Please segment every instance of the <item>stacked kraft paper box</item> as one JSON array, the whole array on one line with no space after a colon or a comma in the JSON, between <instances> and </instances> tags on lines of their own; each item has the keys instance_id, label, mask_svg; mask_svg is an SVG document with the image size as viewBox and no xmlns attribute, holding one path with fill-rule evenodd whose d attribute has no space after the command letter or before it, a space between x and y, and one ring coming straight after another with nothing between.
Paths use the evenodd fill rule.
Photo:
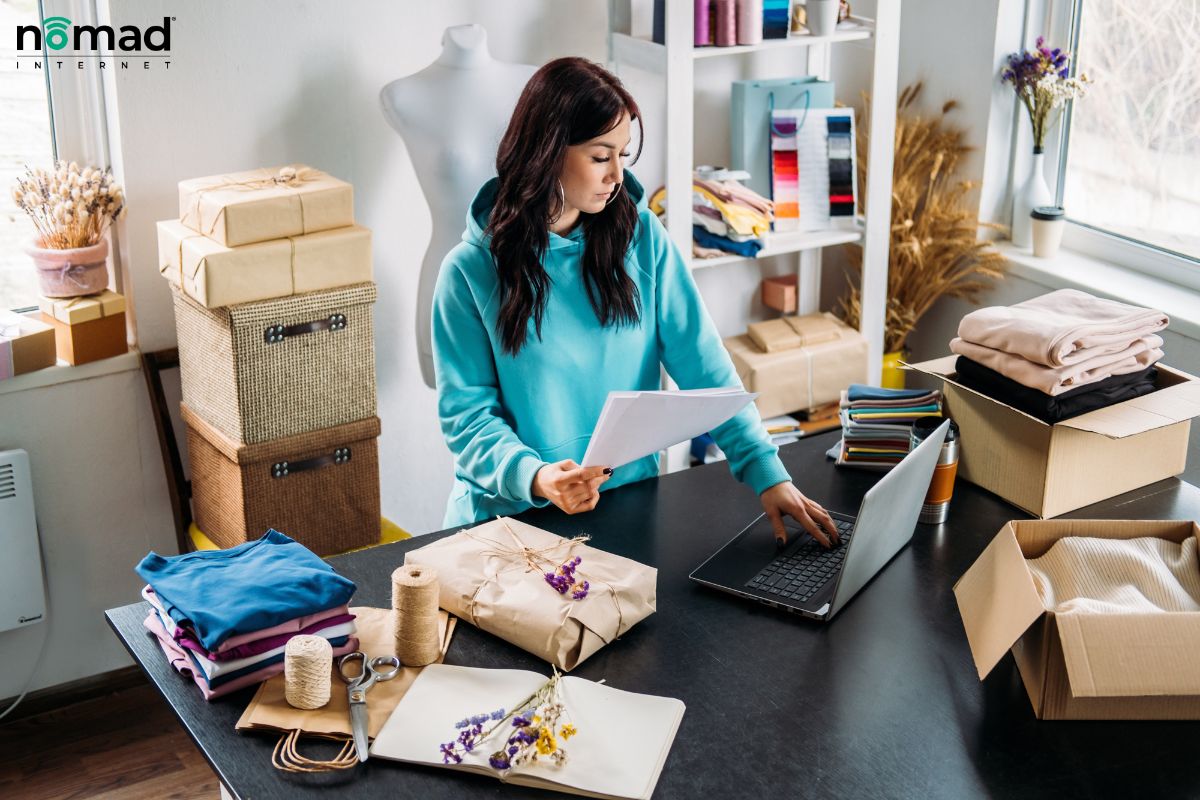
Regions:
<instances>
[{"instance_id":1,"label":"stacked kraft paper box","mask_svg":"<svg viewBox=\"0 0 1200 800\"><path fill-rule=\"evenodd\" d=\"M258 538L273 527L322 555L379 542L380 529L377 408L374 348L371 231L354 223L352 186L318 170L298 165L180 181L180 218L158 223L159 268L172 287L182 384L182 417L187 426L194 518L199 529L222 549Z\"/></svg>"}]
</instances>

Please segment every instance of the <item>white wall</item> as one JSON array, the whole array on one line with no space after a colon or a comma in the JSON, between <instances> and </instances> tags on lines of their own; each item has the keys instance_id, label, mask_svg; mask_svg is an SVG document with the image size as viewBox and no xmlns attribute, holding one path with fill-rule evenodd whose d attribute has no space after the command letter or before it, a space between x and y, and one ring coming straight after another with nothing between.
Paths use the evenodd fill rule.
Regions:
<instances>
[{"instance_id":1,"label":"white wall","mask_svg":"<svg viewBox=\"0 0 1200 800\"><path fill-rule=\"evenodd\" d=\"M19 448L29 451L49 600L46 622L0 634L0 698L18 695L32 675L31 691L128 665L126 653L103 620L103 610L135 601L140 586L132 567L150 550L174 552L175 538L165 480L146 388L134 356L124 357L134 368L96 378L19 391L0 385L0 449ZM46 648L34 673L43 639Z\"/></svg>"}]
</instances>

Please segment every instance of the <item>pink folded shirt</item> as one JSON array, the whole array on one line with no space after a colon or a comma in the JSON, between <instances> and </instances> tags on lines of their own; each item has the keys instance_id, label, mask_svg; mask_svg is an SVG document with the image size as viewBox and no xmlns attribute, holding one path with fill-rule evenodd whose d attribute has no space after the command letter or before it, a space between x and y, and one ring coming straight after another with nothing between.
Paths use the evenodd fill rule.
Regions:
<instances>
[{"instance_id":1,"label":"pink folded shirt","mask_svg":"<svg viewBox=\"0 0 1200 800\"><path fill-rule=\"evenodd\" d=\"M348 605L342 605L313 614L301 617L258 631L231 636L212 652L204 648L192 631L185 627L176 625L166 612L161 602L151 587L147 585L141 591L142 597L159 611L170 627L168 631L171 636L185 646L215 661L230 660L252 654L239 649L257 643L261 646L261 640L285 634L293 635L305 632L319 623L338 617L349 615Z\"/></svg>"},{"instance_id":2,"label":"pink folded shirt","mask_svg":"<svg viewBox=\"0 0 1200 800\"><path fill-rule=\"evenodd\" d=\"M152 633L172 667L182 674L192 678L207 701L214 700L243 688L257 684L283 672L284 665L282 661L223 684L216 689L211 689L203 675L198 672L185 651L167 632L156 613L151 611L144 622L144 626ZM334 658L355 651L358 647L358 640L352 636L345 644L333 650Z\"/></svg>"},{"instance_id":3,"label":"pink folded shirt","mask_svg":"<svg viewBox=\"0 0 1200 800\"><path fill-rule=\"evenodd\" d=\"M1167 328L1170 318L1163 312L1096 297L1076 289L1061 289L1008 307L998 306L979 309L964 316L958 328L958 337L971 343L1008 353L1048 367L1058 367L1079 364L1098 357L1122 352L1134 342Z\"/></svg>"},{"instance_id":4,"label":"pink folded shirt","mask_svg":"<svg viewBox=\"0 0 1200 800\"><path fill-rule=\"evenodd\" d=\"M1120 352L1097 356L1087 361L1067 366L1048 367L1009 353L976 344L961 338L955 338L949 343L952 353L964 356L1023 385L1054 396L1084 385L1091 384L1112 376L1143 371L1163 357L1161 336L1151 335L1138 340Z\"/></svg>"}]
</instances>

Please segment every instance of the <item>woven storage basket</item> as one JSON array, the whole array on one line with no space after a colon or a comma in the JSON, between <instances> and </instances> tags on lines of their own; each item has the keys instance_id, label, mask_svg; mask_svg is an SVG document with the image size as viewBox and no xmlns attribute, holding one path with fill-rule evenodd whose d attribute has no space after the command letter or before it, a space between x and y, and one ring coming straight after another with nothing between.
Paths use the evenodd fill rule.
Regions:
<instances>
[{"instance_id":1,"label":"woven storage basket","mask_svg":"<svg viewBox=\"0 0 1200 800\"><path fill-rule=\"evenodd\" d=\"M276 528L322 556L380 542L380 491L377 442L381 424L376 417L254 445L243 445L228 439L184 404L180 410L187 429L194 517L197 525L218 547L227 548L262 536L268 528Z\"/></svg>"},{"instance_id":2,"label":"woven storage basket","mask_svg":"<svg viewBox=\"0 0 1200 800\"><path fill-rule=\"evenodd\" d=\"M373 282L209 310L173 289L178 339L183 402L225 436L238 442L252 444L374 417L377 413L372 305L377 297Z\"/></svg>"}]
</instances>

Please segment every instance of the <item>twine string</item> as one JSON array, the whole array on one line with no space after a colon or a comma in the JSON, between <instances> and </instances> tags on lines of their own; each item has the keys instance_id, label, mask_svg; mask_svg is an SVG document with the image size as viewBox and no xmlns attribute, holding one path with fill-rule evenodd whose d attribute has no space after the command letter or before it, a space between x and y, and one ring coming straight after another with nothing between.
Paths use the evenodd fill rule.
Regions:
<instances>
[{"instance_id":1,"label":"twine string","mask_svg":"<svg viewBox=\"0 0 1200 800\"><path fill-rule=\"evenodd\" d=\"M482 555L518 561L510 567L496 572L492 579L496 579L502 574L516 570L535 571L540 573L553 572L561 564L547 554L564 547L568 549L565 557L571 557L574 546L588 542L591 537L585 534L574 537L540 548L531 548L520 539L503 517L497 517L514 542L513 546L480 535L469 529L460 532L478 542L492 546L481 551ZM607 590L614 604L618 618L615 638L619 637L623 627L623 610L615 588L609 583L577 569L575 574L587 580L590 585L597 584ZM486 575L476 586L469 598L467 612L473 625L478 626L475 613L479 593L489 581Z\"/></svg>"},{"instance_id":2,"label":"twine string","mask_svg":"<svg viewBox=\"0 0 1200 800\"><path fill-rule=\"evenodd\" d=\"M215 191L232 190L243 191L252 191L275 187L300 190L306 182L320 180L319 171L308 167L298 169L289 166L281 168L275 175L243 180L222 180L193 192L193 201L191 206L182 216L180 220L186 224L191 217L195 215L197 228L203 233L210 236L217 230L227 208L222 207L214 217L212 223L205 232L201 210L201 202L205 194ZM303 193L299 193L302 233L308 233L305 217L305 197Z\"/></svg>"},{"instance_id":3,"label":"twine string","mask_svg":"<svg viewBox=\"0 0 1200 800\"><path fill-rule=\"evenodd\" d=\"M310 710L322 707L328 703L330 698L333 649L329 640L323 637L310 635L297 635L289 639L285 647L284 669L285 679L285 698L289 705L299 709Z\"/></svg>"}]
</instances>

